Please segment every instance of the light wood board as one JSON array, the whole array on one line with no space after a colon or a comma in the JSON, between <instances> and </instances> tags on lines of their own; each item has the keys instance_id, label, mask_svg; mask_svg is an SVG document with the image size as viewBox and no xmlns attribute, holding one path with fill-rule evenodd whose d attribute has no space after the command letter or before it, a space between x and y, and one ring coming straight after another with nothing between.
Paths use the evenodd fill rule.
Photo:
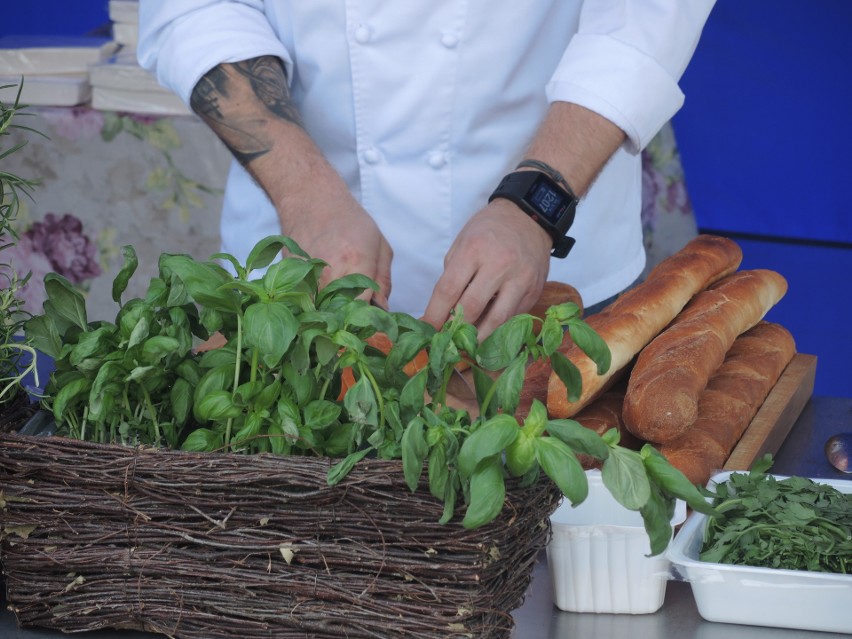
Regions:
<instances>
[{"instance_id":1,"label":"light wood board","mask_svg":"<svg viewBox=\"0 0 852 639\"><path fill-rule=\"evenodd\" d=\"M783 443L813 392L817 358L813 355L797 353L788 365L758 411L724 465L724 470L748 470L754 462L767 453L775 454Z\"/></svg>"}]
</instances>

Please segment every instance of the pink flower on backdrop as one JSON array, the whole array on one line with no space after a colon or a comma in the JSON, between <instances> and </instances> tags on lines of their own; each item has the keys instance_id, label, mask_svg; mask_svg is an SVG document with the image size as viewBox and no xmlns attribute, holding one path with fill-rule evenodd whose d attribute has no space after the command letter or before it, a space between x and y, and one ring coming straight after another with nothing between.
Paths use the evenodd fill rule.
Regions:
<instances>
[{"instance_id":1,"label":"pink flower on backdrop","mask_svg":"<svg viewBox=\"0 0 852 639\"><path fill-rule=\"evenodd\" d=\"M663 173L655 168L652 163L643 155L642 188L642 211L641 216L644 227L651 227L655 226L658 211L660 206L664 204L660 199L666 191L668 187L666 178Z\"/></svg>"},{"instance_id":2,"label":"pink flower on backdrop","mask_svg":"<svg viewBox=\"0 0 852 639\"><path fill-rule=\"evenodd\" d=\"M104 117L102 112L82 106L72 108L52 109L43 110L42 115L52 128L54 133L61 137L72 140L95 137L100 134L103 125Z\"/></svg>"},{"instance_id":3,"label":"pink flower on backdrop","mask_svg":"<svg viewBox=\"0 0 852 639\"><path fill-rule=\"evenodd\" d=\"M47 213L43 221L33 223L22 235L31 242L32 250L43 254L49 261L54 271L62 275L76 285L102 274L97 259L97 246L84 234L81 221L73 215L67 213L59 217L53 213Z\"/></svg>"},{"instance_id":4,"label":"pink flower on backdrop","mask_svg":"<svg viewBox=\"0 0 852 639\"><path fill-rule=\"evenodd\" d=\"M31 238L23 235L16 245L4 247L0 261L8 265L15 271L19 279L23 279L27 273L31 274L28 283L18 291L18 297L23 303L23 309L34 314L42 313L42 305L46 298L43 281L46 275L54 270L48 258L35 248ZM3 277L2 286L7 286L9 274L5 269L0 271Z\"/></svg>"}]
</instances>

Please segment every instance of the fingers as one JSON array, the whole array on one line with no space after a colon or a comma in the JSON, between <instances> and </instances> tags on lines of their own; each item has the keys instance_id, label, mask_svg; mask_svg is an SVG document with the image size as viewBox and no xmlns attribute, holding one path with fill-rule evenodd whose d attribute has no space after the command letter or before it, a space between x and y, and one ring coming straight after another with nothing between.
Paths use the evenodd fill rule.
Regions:
<instances>
[{"instance_id":1,"label":"fingers","mask_svg":"<svg viewBox=\"0 0 852 639\"><path fill-rule=\"evenodd\" d=\"M386 310L388 309L388 300L391 290L391 266L393 255L392 249L386 241L382 241L379 247L379 251L377 256L375 280L379 286L379 291L374 292L372 299L374 303Z\"/></svg>"},{"instance_id":2,"label":"fingers","mask_svg":"<svg viewBox=\"0 0 852 639\"><path fill-rule=\"evenodd\" d=\"M502 291L492 299L491 304L486 308L484 313L479 317L477 325L479 339L483 340L501 325L516 315L528 311L532 306L542 289L530 289L518 290L508 285L505 291Z\"/></svg>"},{"instance_id":3,"label":"fingers","mask_svg":"<svg viewBox=\"0 0 852 639\"><path fill-rule=\"evenodd\" d=\"M471 281L475 271L469 263L460 263L456 268L452 268L453 261L448 257L447 266L438 281L423 316L423 320L438 329L444 324L457 304L459 304ZM470 309L465 308L465 320L472 322L468 314L476 311L472 304ZM487 303L488 299L484 300L482 307ZM477 317L481 309L475 313Z\"/></svg>"}]
</instances>

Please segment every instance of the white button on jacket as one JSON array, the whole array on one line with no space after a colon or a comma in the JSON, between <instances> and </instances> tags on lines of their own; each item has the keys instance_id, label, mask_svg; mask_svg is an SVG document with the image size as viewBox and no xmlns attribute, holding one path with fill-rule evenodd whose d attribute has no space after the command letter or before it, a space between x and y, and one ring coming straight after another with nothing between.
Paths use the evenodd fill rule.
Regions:
<instances>
[{"instance_id":1,"label":"white button on jacket","mask_svg":"<svg viewBox=\"0 0 852 639\"><path fill-rule=\"evenodd\" d=\"M552 260L549 278L574 284L589 306L621 290L638 276L644 265L640 211L641 163L638 153L682 105L683 97L677 83L695 47L714 0L308 0L141 0L139 60L186 101L198 80L215 65L266 55L280 56L286 66L292 97L303 118L304 126L379 225L394 249L392 308L421 315L441 272L444 255L467 219L482 207L501 177L518 163L551 101L570 101L599 113L624 129L629 139L606 166L580 206L570 235L578 241L566 260ZM221 224L223 249L243 259L258 238L281 231L270 201L236 162L229 173Z\"/></svg>"}]
</instances>

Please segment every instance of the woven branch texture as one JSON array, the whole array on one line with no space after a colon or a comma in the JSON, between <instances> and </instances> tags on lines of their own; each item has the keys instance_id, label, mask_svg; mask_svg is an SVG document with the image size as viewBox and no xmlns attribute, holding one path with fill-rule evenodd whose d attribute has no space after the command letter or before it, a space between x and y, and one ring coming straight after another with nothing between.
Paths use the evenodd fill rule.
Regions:
<instances>
[{"instance_id":1,"label":"woven branch texture","mask_svg":"<svg viewBox=\"0 0 852 639\"><path fill-rule=\"evenodd\" d=\"M7 598L21 625L47 627L69 632L108 628L145 630L181 639L252 638L509 638L513 624L510 612L522 603L537 555L550 536L549 517L562 495L546 477L528 488L508 481L506 505L498 519L480 529L466 530L460 524L462 510L450 524L438 524L444 505L430 495L426 480L414 494L406 487L400 461L364 460L336 487L326 485L329 459L194 453L100 445L54 437L28 437L0 434L0 519Z\"/></svg>"}]
</instances>

